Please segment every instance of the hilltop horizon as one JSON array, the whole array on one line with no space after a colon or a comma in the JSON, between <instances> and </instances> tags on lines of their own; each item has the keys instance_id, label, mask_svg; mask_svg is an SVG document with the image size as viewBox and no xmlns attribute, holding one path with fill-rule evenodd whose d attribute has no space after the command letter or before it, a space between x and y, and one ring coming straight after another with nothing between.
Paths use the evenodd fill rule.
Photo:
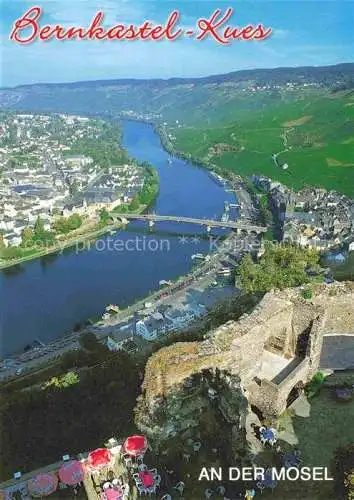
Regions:
<instances>
[{"instance_id":1,"label":"hilltop horizon","mask_svg":"<svg viewBox=\"0 0 354 500\"><path fill-rule=\"evenodd\" d=\"M236 69L293 67L329 65L353 61L352 30L352 6L345 2L340 6L330 2L305 2L278 2L274 9L261 2L238 4L231 17L220 30L227 25L240 28L258 23L272 30L271 35L258 43L242 40L236 40L226 46L219 43L209 36L199 41L194 37L181 37L173 41L163 40L158 41L136 40L132 43L119 41L62 41L54 39L21 45L9 38L14 24L29 8L28 2L5 0L1 22L3 67L1 86L10 87L41 82L55 83L69 78L72 82L110 79L117 74L120 78L149 79L169 78L173 76L186 78L205 77L211 74L226 74ZM132 2L105 0L99 5L105 16L104 26L112 26L118 23L140 25L148 20L155 24L165 24L174 7L178 9L180 14L178 25L184 32L197 30L198 18L209 19L215 10L216 5L194 1L176 5L166 2L132 0ZM91 0L75 2L45 0L41 3L42 13L38 26L87 26L97 12L97 4ZM221 1L217 3L218 11L224 13L231 5L227 2Z\"/></svg>"},{"instance_id":2,"label":"hilltop horizon","mask_svg":"<svg viewBox=\"0 0 354 500\"><path fill-rule=\"evenodd\" d=\"M211 73L207 75L199 76L182 76L156 77L134 78L136 77L121 77L82 79L76 80L51 82L47 81L21 84L15 85L1 86L0 90L7 90L38 86L66 86L84 84L100 84L116 82L125 82L129 84L136 83L144 83L148 82L155 83L170 83L175 84L181 82L187 83L190 82L197 82L204 83L222 77L226 80L229 78L231 79L236 76L251 76L252 73L264 73L280 71L298 71L311 69L316 70L345 69L354 68L354 61L352 62L340 62L335 64L315 65L306 65L263 67L255 67L247 69L238 69L226 72L215 73Z\"/></svg>"}]
</instances>

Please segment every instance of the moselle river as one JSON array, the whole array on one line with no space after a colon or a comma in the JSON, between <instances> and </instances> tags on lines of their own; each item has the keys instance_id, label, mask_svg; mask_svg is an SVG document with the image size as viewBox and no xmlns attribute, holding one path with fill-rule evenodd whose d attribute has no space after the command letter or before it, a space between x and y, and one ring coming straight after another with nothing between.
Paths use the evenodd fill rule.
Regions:
<instances>
[{"instance_id":1,"label":"moselle river","mask_svg":"<svg viewBox=\"0 0 354 500\"><path fill-rule=\"evenodd\" d=\"M208 252L211 246L205 230L199 226L170 223L158 223L152 231L148 229L146 222L129 223L128 229L103 238L84 251L73 249L25 263L0 273L0 357L4 357L21 350L37 338L46 343L70 332L75 324L101 316L107 304L112 303L125 306L159 288L159 280L175 278L188 272L192 265L191 254ZM234 201L234 197L212 179L208 172L175 157L170 165L168 161L170 156L162 147L160 139L151 125L139 122L127 121L123 123L123 144L131 156L140 161L146 160L157 168L160 178L160 192L155 204L150 210L163 214L201 217L222 217L225 200Z\"/></svg>"}]
</instances>

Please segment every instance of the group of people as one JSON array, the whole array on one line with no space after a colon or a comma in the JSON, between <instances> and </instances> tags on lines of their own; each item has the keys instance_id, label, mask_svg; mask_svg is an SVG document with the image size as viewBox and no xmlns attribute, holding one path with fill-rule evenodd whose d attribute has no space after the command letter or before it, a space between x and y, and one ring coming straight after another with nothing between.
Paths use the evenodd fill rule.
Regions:
<instances>
[{"instance_id":1,"label":"group of people","mask_svg":"<svg viewBox=\"0 0 354 500\"><path fill-rule=\"evenodd\" d=\"M124 482L123 477L115 477L114 471L109 471L106 481L105 479L100 485L100 491L99 498L102 500L111 500L115 498L120 498L118 499L126 500L129 498L129 494L130 488L128 483Z\"/></svg>"}]
</instances>

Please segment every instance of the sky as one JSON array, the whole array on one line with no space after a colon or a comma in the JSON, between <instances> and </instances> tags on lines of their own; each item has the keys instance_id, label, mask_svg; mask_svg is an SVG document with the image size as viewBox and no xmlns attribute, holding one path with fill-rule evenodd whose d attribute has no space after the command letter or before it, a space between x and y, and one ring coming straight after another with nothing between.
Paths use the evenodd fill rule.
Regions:
<instances>
[{"instance_id":1,"label":"sky","mask_svg":"<svg viewBox=\"0 0 354 500\"><path fill-rule=\"evenodd\" d=\"M35 2L28 0L1 0L0 32L1 40L1 60L0 85L5 86L49 82L68 82L99 79L193 77L224 73L243 69L311 65L327 65L354 61L354 0L231 0L227 2L216 0L46 0ZM199 41L186 37L173 41L55 41L36 41L27 45L20 45L8 39L14 22L35 4L43 9L41 25L58 23L64 26L87 26L97 11L102 10L105 14L104 26L108 27L118 23L140 24L147 20L157 23L165 22L170 12L176 9L180 11L179 25L184 28L195 27L198 17L208 18L217 7L223 10L230 6L234 8L234 13L228 24L240 27L250 24L262 24L273 29L272 36L260 42L248 41L235 41L227 46L223 46L210 39Z\"/></svg>"}]
</instances>

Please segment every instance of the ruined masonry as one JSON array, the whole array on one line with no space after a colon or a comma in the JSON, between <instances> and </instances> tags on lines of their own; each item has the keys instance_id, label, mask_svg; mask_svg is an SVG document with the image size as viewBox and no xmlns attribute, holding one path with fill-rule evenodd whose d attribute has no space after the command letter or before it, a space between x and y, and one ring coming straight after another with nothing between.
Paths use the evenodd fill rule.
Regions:
<instances>
[{"instance_id":1,"label":"ruined masonry","mask_svg":"<svg viewBox=\"0 0 354 500\"><path fill-rule=\"evenodd\" d=\"M354 334L354 284L350 282L316 286L312 299L304 299L300 289L292 289L268 292L252 312L244 315L237 321L230 321L213 331L202 342L178 343L161 349L151 357L147 365L140 399L137 406L137 424L152 437L161 434L165 436L175 435L185 427L197 425L190 407L184 414L182 401L188 397L186 391L205 379L205 373L213 374L208 382L209 392L214 391L213 380L225 374L227 397L222 396L224 414L238 427L242 426L242 418L245 414L245 406L256 408L267 418L274 419L296 399L305 385L319 369L324 334ZM190 396L194 406L198 406L201 413L204 403ZM183 393L183 399L177 396Z\"/></svg>"}]
</instances>

